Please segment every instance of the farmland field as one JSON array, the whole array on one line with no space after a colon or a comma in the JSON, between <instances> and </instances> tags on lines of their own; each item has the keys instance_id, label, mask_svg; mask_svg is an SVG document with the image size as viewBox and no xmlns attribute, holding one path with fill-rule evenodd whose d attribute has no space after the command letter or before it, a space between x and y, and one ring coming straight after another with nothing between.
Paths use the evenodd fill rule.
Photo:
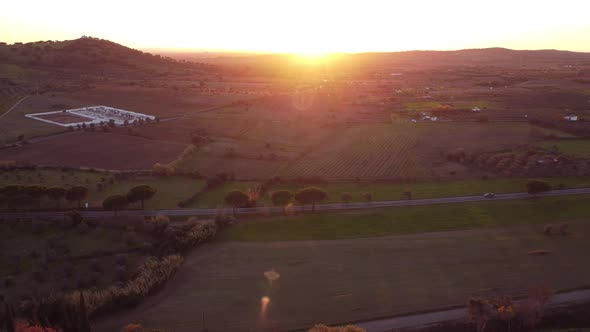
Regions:
<instances>
[{"instance_id":1,"label":"farmland field","mask_svg":"<svg viewBox=\"0 0 590 332\"><path fill-rule=\"evenodd\" d=\"M124 170L151 169L156 162L167 162L175 159L178 154L185 148L185 144L170 142L154 141L132 136L110 133L88 132L73 132L24 146L0 149L0 160L11 160L21 164L30 164L50 166L60 166L83 167Z\"/></svg>"},{"instance_id":2,"label":"farmland field","mask_svg":"<svg viewBox=\"0 0 590 332\"><path fill-rule=\"evenodd\" d=\"M543 141L541 144L542 147L549 149L557 148L557 150L563 153L584 157L590 156L590 140L552 140Z\"/></svg>"},{"instance_id":3,"label":"farmland field","mask_svg":"<svg viewBox=\"0 0 590 332\"><path fill-rule=\"evenodd\" d=\"M299 214L294 216L273 216L266 219L237 224L221 235L221 240L265 242L293 240L324 240L410 234L461 229L470 229L486 227L504 227L523 224L540 225L547 223L566 221L585 221L590 214L590 208L586 203L589 195L577 195L566 197L532 198L507 201L492 201L421 206L414 206L348 211L337 213L328 212Z\"/></svg>"},{"instance_id":4,"label":"farmland field","mask_svg":"<svg viewBox=\"0 0 590 332\"><path fill-rule=\"evenodd\" d=\"M411 182L407 183L367 182L331 182L320 184L308 185L290 183L276 184L271 187L266 194L259 197L258 204L271 206L270 195L273 191L284 189L294 193L309 186L316 186L326 191L328 196L324 203L342 203L341 197L343 193L349 193L353 196L351 202L366 202L362 194L368 192L372 194L374 201L385 200L399 200L408 198L404 193L410 191L413 199L435 198L442 197L478 195L488 192L500 193L525 192L528 178L499 178L486 180L477 179L461 180L452 180L436 182ZM590 187L590 178L562 177L554 178L540 178L556 188L563 188ZM206 206L213 207L216 201L218 205L223 203L223 195L206 192L201 197L201 202L207 202ZM232 189L240 189L245 190L252 187L254 183L229 182L224 185L226 192Z\"/></svg>"},{"instance_id":5,"label":"farmland field","mask_svg":"<svg viewBox=\"0 0 590 332\"><path fill-rule=\"evenodd\" d=\"M459 231L376 238L326 241L302 241L259 243L216 243L204 246L188 256L183 267L174 279L157 295L138 307L122 315L110 317L98 322L96 326L108 330L114 330L130 321L180 332L194 331L202 327L202 315L192 314L198 312L205 315L207 329L223 331L250 331L265 328L280 330L302 329L317 323L331 324L389 316L461 305L471 296L523 295L531 285L547 285L554 290L570 289L587 285L590 269L581 253L590 250L590 228L587 222L570 223L575 232L567 238L548 238L542 234L542 225L509 227L501 229ZM260 310L260 298L267 295L270 299L268 311L263 315ZM551 250L551 254L544 256L531 256L526 253L537 249ZM264 272L274 270L280 275L279 279L271 282L265 278ZM415 223L435 224L423 219L415 219ZM232 312L232 319L227 319L227 312ZM293 221L283 221L276 224L287 224ZM338 225L338 219L330 220Z\"/></svg>"},{"instance_id":6,"label":"farmland field","mask_svg":"<svg viewBox=\"0 0 590 332\"><path fill-rule=\"evenodd\" d=\"M318 176L328 178L425 178L437 176L447 177L450 171L460 176L470 175L468 170L463 169L460 165L446 163L445 154L462 147L465 151L476 151L488 149L500 149L535 141L535 133L543 134L543 129L524 123L495 123L475 125L471 123L416 123L414 124L359 124L339 131L305 155L291 162L279 170L276 175L288 177L303 176Z\"/></svg>"},{"instance_id":7,"label":"farmland field","mask_svg":"<svg viewBox=\"0 0 590 332\"><path fill-rule=\"evenodd\" d=\"M183 177L133 177L122 180L115 180L112 173L83 171L64 171L47 169L33 171L25 170L6 172L0 173L0 187L11 184L34 185L41 185L46 187L59 186L67 188L77 185L86 186L89 190L87 201L91 208L100 208L104 199L110 195L117 194L125 195L132 187L143 184L147 184L157 189L157 192L152 199L145 202L145 209L168 209L177 208L177 204L201 190L205 181L191 179ZM41 203L42 208L56 208L56 203L45 198ZM76 203L61 202L60 207L75 207ZM99 184L103 187L102 191L97 188Z\"/></svg>"}]
</instances>

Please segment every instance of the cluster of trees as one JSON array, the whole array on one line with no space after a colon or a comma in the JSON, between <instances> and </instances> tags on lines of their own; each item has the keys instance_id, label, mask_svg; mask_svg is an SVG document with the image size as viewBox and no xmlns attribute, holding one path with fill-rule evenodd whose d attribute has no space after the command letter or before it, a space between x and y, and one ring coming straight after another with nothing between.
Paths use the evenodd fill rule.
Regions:
<instances>
[{"instance_id":1,"label":"cluster of trees","mask_svg":"<svg viewBox=\"0 0 590 332\"><path fill-rule=\"evenodd\" d=\"M271 193L271 200L274 206L279 206L283 207L285 214L287 208L294 200L303 206L311 204L312 206L312 211L315 211L315 204L326 199L328 195L326 191L320 188L314 187L307 187L295 193L287 190L278 190ZM240 208L248 206L255 206L255 202L252 202L252 196L240 190L234 190L227 193L225 197L225 202L234 208L234 215L236 208Z\"/></svg>"},{"instance_id":2,"label":"cluster of trees","mask_svg":"<svg viewBox=\"0 0 590 332\"><path fill-rule=\"evenodd\" d=\"M303 206L311 204L312 208L311 208L314 212L316 203L320 202L329 197L325 190L315 187L309 187L294 193L288 190L280 190L272 192L270 196L272 202L274 206L282 206L285 212L287 207L293 200L293 199ZM256 206L255 202L252 202L252 196L240 190L232 190L225 195L225 202L229 205L234 208L234 215L235 213L235 209L250 206Z\"/></svg>"},{"instance_id":3,"label":"cluster of trees","mask_svg":"<svg viewBox=\"0 0 590 332\"><path fill-rule=\"evenodd\" d=\"M102 204L103 209L113 211L116 216L119 211L125 209L128 205L139 202L143 210L145 206L145 201L150 199L157 193L157 189L148 185L140 185L130 189L126 195L117 194L109 196L105 198Z\"/></svg>"},{"instance_id":4,"label":"cluster of trees","mask_svg":"<svg viewBox=\"0 0 590 332\"><path fill-rule=\"evenodd\" d=\"M32 300L22 314L25 321L19 320L15 317L15 311L12 305L8 304L2 297L0 300L0 330L8 332L31 331L40 331L53 332L57 331L68 332L90 332L91 328L88 318L88 312L85 299L82 291L80 291L79 296L76 302L68 301L63 298L56 301L43 301Z\"/></svg>"},{"instance_id":5,"label":"cluster of trees","mask_svg":"<svg viewBox=\"0 0 590 332\"><path fill-rule=\"evenodd\" d=\"M528 147L521 147L511 151L503 152L495 152L467 153L461 149L446 153L447 160L456 162L493 172L505 175L550 176L558 174L571 175L585 175L590 174L590 161L585 158L577 158L562 154L556 151L550 151L538 148Z\"/></svg>"},{"instance_id":6,"label":"cluster of trees","mask_svg":"<svg viewBox=\"0 0 590 332\"><path fill-rule=\"evenodd\" d=\"M288 213L286 208L294 202L296 202L302 206L308 205L312 204L312 211L315 211L315 205L323 201L328 198L328 194L324 189L317 187L308 187L295 192L284 190L277 190L270 193L270 198L273 206L283 207L284 214ZM230 206L234 208L234 215L236 208L252 207L256 205L256 201L259 196L265 193L268 189L269 184L265 181L257 190L257 195L252 195L252 190L245 192L238 190L234 190L227 193L225 197L225 202ZM341 194L341 201L346 204L350 203L353 199L353 195L347 191ZM365 192L360 195L368 203L372 202L374 195L370 192ZM411 200L411 191L405 193ZM274 184L274 179L269 181Z\"/></svg>"},{"instance_id":7,"label":"cluster of trees","mask_svg":"<svg viewBox=\"0 0 590 332\"><path fill-rule=\"evenodd\" d=\"M72 202L77 202L79 208L81 208L81 201L87 197L88 193L88 189L83 186L75 186L68 189L61 187L46 187L38 185L22 186L24 185L8 185L0 189L0 205L4 205L16 209L35 205L39 206L42 198L47 197L56 202L56 207L59 208L61 202L64 198L68 201Z\"/></svg>"}]
</instances>

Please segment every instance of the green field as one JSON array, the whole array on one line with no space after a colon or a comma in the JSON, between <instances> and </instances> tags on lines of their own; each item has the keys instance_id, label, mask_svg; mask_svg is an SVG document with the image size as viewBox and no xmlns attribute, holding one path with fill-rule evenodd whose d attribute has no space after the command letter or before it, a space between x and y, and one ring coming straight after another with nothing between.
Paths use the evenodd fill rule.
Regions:
<instances>
[{"instance_id":1,"label":"green field","mask_svg":"<svg viewBox=\"0 0 590 332\"><path fill-rule=\"evenodd\" d=\"M566 154L575 155L579 156L586 157L590 156L590 140L584 140L581 139L577 140L548 140L541 143L542 148L550 149L557 148L561 152Z\"/></svg>"},{"instance_id":2,"label":"green field","mask_svg":"<svg viewBox=\"0 0 590 332\"><path fill-rule=\"evenodd\" d=\"M133 310L109 319L96 327L106 331L115 330L130 321L178 332L196 331L202 328L200 312L205 315L208 329L218 331L294 330L320 323L332 324L399 315L464 305L471 296L525 295L530 286L545 285L556 291L588 286L590 268L585 254L590 250L590 222L571 222L572 235L546 237L541 224L463 231L327 241L300 241L259 243L225 242L206 245L188 256L183 267L162 291L162 296L157 295ZM560 221L566 214L555 217L558 202L542 200L547 207L527 222ZM415 219L406 222L423 223L428 230L448 228L436 226L437 222L452 223L453 216L449 214L445 220L432 214L414 215ZM525 207L526 212L518 212L523 206L511 205L513 217L495 223L509 225L531 213L532 208ZM337 232L344 225L338 214L331 214L331 220L316 220L312 222L329 222L335 225L329 230ZM260 300L263 295L270 298L269 310L261 315ZM265 279L264 272L273 269L281 276L272 282ZM546 256L532 256L527 253L540 249L551 251ZM357 218L355 222L365 228L373 222ZM586 197L580 197L577 208L583 208ZM482 216L485 224L489 217L481 212L470 217ZM295 221L283 220L275 224L288 224ZM465 224L478 223L470 218ZM556 218L543 217L548 213ZM229 311L233 319L226 319ZM258 228L264 232L273 230Z\"/></svg>"},{"instance_id":3,"label":"green field","mask_svg":"<svg viewBox=\"0 0 590 332\"><path fill-rule=\"evenodd\" d=\"M48 187L55 186L61 186L66 188L78 185L86 186L89 190L88 202L91 207L102 207L102 202L107 196L115 194L126 194L132 187L143 184L151 185L158 190L154 197L145 203L145 209L164 209L177 208L178 202L188 198L202 189L205 181L181 177L147 177L142 179L134 178L127 180L114 180L111 185L110 180L113 174L101 172L65 171L43 169L34 171L23 170L0 173L0 187L10 184L41 185ZM45 198L42 203L43 208L56 208L56 203ZM76 206L67 202L62 202L61 207ZM96 188L99 183L105 187L101 192Z\"/></svg>"},{"instance_id":4,"label":"green field","mask_svg":"<svg viewBox=\"0 0 590 332\"><path fill-rule=\"evenodd\" d=\"M520 192L525 192L528 179L518 178L507 178L505 179L473 180L407 183L408 184L380 182L337 182L313 185L324 189L328 194L328 199L323 203L342 203L341 197L344 192L352 193L352 202L364 202L363 193L368 192L372 193L374 201L407 199L403 192L411 191L414 199L477 195L489 192L499 193ZM231 190L236 189L245 191L254 186L257 182L241 182L237 181L225 183L222 187L202 194L200 199L194 207L212 208L223 206L225 194ZM568 188L583 187L590 187L590 178L559 177L542 179L548 182L556 189L561 185ZM294 192L312 185L304 185L289 183L273 185L267 193L259 198L258 204L264 206L271 206L270 195L272 191L284 189Z\"/></svg>"},{"instance_id":5,"label":"green field","mask_svg":"<svg viewBox=\"0 0 590 332\"><path fill-rule=\"evenodd\" d=\"M426 111L438 108L438 106L447 104L452 105L451 109L470 109L474 107L478 107L482 109L494 108L497 107L497 103L495 102L484 100L468 100L464 101L454 101L450 103L448 102L424 101L404 102L403 107L407 110L411 110Z\"/></svg>"},{"instance_id":6,"label":"green field","mask_svg":"<svg viewBox=\"0 0 590 332\"><path fill-rule=\"evenodd\" d=\"M240 223L226 230L219 238L223 241L253 241L257 242L307 240L325 240L411 234L430 232L530 224L537 225L554 222L584 220L590 216L590 207L587 203L590 196L586 195L577 196L534 198L505 201L495 201L418 206L397 207L350 211L334 213L327 212L298 214L294 216L276 216Z\"/></svg>"}]
</instances>

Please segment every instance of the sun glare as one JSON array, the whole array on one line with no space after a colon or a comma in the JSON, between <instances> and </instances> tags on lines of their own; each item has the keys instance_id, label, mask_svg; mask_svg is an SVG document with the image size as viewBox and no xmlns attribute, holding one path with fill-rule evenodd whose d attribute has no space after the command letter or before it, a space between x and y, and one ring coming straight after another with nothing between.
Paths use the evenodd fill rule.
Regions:
<instances>
[{"instance_id":1,"label":"sun glare","mask_svg":"<svg viewBox=\"0 0 590 332\"><path fill-rule=\"evenodd\" d=\"M329 54L328 52L320 51L309 50L306 50L295 53L296 57L300 59L302 61L310 63L315 63L327 60L329 58Z\"/></svg>"}]
</instances>

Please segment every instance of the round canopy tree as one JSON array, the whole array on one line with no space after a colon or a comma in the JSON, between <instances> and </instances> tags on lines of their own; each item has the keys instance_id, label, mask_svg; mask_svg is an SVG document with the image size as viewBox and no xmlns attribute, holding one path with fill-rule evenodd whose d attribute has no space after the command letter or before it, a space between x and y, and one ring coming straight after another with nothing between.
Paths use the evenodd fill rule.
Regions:
<instances>
[{"instance_id":1,"label":"round canopy tree","mask_svg":"<svg viewBox=\"0 0 590 332\"><path fill-rule=\"evenodd\" d=\"M145 200L149 200L154 196L157 191L156 189L148 185L140 185L130 189L126 196L129 203L134 203L140 200L141 204L141 208L144 209L144 204Z\"/></svg>"},{"instance_id":2,"label":"round canopy tree","mask_svg":"<svg viewBox=\"0 0 590 332\"><path fill-rule=\"evenodd\" d=\"M323 189L315 187L308 187L310 188L305 188L301 190L295 194L295 200L301 204L301 205L312 204L312 212L315 211L315 207L316 203L322 201L328 197L327 193Z\"/></svg>"},{"instance_id":3,"label":"round canopy tree","mask_svg":"<svg viewBox=\"0 0 590 332\"><path fill-rule=\"evenodd\" d=\"M119 211L123 209L127 206L128 202L127 198L125 196L116 194L118 195L112 195L108 197L103 201L102 205L104 210L110 210L114 211L115 217Z\"/></svg>"},{"instance_id":4,"label":"round canopy tree","mask_svg":"<svg viewBox=\"0 0 590 332\"><path fill-rule=\"evenodd\" d=\"M56 201L56 205L58 209L60 206L60 202L66 195L67 190L65 188L59 187L52 187L47 189L47 194L49 198L50 199Z\"/></svg>"},{"instance_id":5,"label":"round canopy tree","mask_svg":"<svg viewBox=\"0 0 590 332\"><path fill-rule=\"evenodd\" d=\"M287 190L279 190L271 193L271 200L274 206L279 206L283 207L283 211L285 215L287 212L286 208L291 202L293 198L293 193Z\"/></svg>"},{"instance_id":6,"label":"round canopy tree","mask_svg":"<svg viewBox=\"0 0 590 332\"><path fill-rule=\"evenodd\" d=\"M527 183L527 189L528 193L534 195L543 192L549 191L552 189L550 184L544 181L540 180L532 180Z\"/></svg>"},{"instance_id":7,"label":"round canopy tree","mask_svg":"<svg viewBox=\"0 0 590 332\"><path fill-rule=\"evenodd\" d=\"M81 200L82 200L86 198L88 194L88 190L86 187L80 186L75 186L67 190L66 195L66 199L69 201L77 201L79 210L81 207Z\"/></svg>"},{"instance_id":8,"label":"round canopy tree","mask_svg":"<svg viewBox=\"0 0 590 332\"><path fill-rule=\"evenodd\" d=\"M237 208L245 206L248 202L249 200L249 196L245 193L241 191L237 190L233 190L233 191L228 192L225 197L225 199L226 203L233 207L233 212L234 216Z\"/></svg>"}]
</instances>

